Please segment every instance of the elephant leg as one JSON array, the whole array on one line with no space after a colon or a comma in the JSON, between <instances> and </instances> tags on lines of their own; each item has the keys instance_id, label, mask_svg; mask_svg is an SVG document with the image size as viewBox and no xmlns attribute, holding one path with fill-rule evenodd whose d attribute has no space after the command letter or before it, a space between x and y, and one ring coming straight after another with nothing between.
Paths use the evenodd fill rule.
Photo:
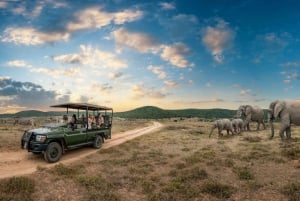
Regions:
<instances>
[{"instance_id":1,"label":"elephant leg","mask_svg":"<svg viewBox=\"0 0 300 201\"><path fill-rule=\"evenodd\" d=\"M266 129L264 121L262 121L263 129L264 131Z\"/></svg>"},{"instance_id":2,"label":"elephant leg","mask_svg":"<svg viewBox=\"0 0 300 201\"><path fill-rule=\"evenodd\" d=\"M257 129L256 130L258 131L260 126L260 122L258 122L257 125Z\"/></svg>"},{"instance_id":3,"label":"elephant leg","mask_svg":"<svg viewBox=\"0 0 300 201\"><path fill-rule=\"evenodd\" d=\"M282 124L282 125L279 131L279 134L282 140L284 140L284 132L288 130L286 129L290 127L289 126L285 124Z\"/></svg>"},{"instance_id":4,"label":"elephant leg","mask_svg":"<svg viewBox=\"0 0 300 201\"><path fill-rule=\"evenodd\" d=\"M251 124L247 123L247 130L250 131L252 131L250 129L250 125Z\"/></svg>"},{"instance_id":5,"label":"elephant leg","mask_svg":"<svg viewBox=\"0 0 300 201\"><path fill-rule=\"evenodd\" d=\"M286 136L287 140L290 140L291 138L291 126L290 126L286 128Z\"/></svg>"},{"instance_id":6,"label":"elephant leg","mask_svg":"<svg viewBox=\"0 0 300 201\"><path fill-rule=\"evenodd\" d=\"M221 131L223 130L219 129L218 128L218 133L219 137L222 136L222 132Z\"/></svg>"}]
</instances>

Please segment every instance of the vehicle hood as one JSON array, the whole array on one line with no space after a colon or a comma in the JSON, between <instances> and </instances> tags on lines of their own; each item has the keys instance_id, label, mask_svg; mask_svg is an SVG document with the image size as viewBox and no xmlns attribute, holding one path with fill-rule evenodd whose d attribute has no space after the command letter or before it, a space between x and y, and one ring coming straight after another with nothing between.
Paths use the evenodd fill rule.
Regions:
<instances>
[{"instance_id":1,"label":"vehicle hood","mask_svg":"<svg viewBox=\"0 0 300 201\"><path fill-rule=\"evenodd\" d=\"M40 127L42 128L38 128L30 130L28 131L30 132L40 134L45 134L51 132L51 129L46 127Z\"/></svg>"}]
</instances>

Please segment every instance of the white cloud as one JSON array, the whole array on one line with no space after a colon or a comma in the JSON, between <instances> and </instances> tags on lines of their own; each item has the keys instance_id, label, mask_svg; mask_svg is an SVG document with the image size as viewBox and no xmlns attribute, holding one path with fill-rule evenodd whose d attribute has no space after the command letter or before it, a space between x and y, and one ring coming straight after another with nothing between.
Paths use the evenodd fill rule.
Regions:
<instances>
[{"instance_id":1,"label":"white cloud","mask_svg":"<svg viewBox=\"0 0 300 201\"><path fill-rule=\"evenodd\" d=\"M39 45L47 43L51 43L57 41L68 41L68 40L70 36L68 33L50 32L41 32L31 27L15 28L9 27L11 28L7 28L4 30L4 34L1 38L1 42L11 42L16 44L33 45Z\"/></svg>"},{"instance_id":2,"label":"white cloud","mask_svg":"<svg viewBox=\"0 0 300 201\"><path fill-rule=\"evenodd\" d=\"M69 54L54 56L52 58L54 61L58 61L64 64L79 64L85 66L89 66L95 68L107 68L116 69L127 68L127 64L123 61L117 58L116 58L115 54L98 49L91 46L80 45L80 52L78 53Z\"/></svg>"},{"instance_id":3,"label":"white cloud","mask_svg":"<svg viewBox=\"0 0 300 201\"><path fill-rule=\"evenodd\" d=\"M143 15L144 14L140 11L126 10L120 12L110 13L102 11L101 8L97 7L92 7L94 8L89 8L79 12L75 14L75 20L67 24L67 30L72 31L87 29L100 28L105 26L108 25L113 22L116 24L122 24L140 19Z\"/></svg>"},{"instance_id":4,"label":"white cloud","mask_svg":"<svg viewBox=\"0 0 300 201\"><path fill-rule=\"evenodd\" d=\"M158 4L160 5L159 6L164 10L172 10L176 9L175 5L172 3L166 2L162 2Z\"/></svg>"},{"instance_id":5,"label":"white cloud","mask_svg":"<svg viewBox=\"0 0 300 201\"><path fill-rule=\"evenodd\" d=\"M235 32L231 29L230 29L225 21L221 20L219 20L217 25L215 27L209 26L205 28L204 33L202 40L206 47L210 50L212 55L214 56L214 60L218 62L218 63L222 63L224 60L224 56L223 54L225 50L229 48L232 44L233 40L235 36Z\"/></svg>"},{"instance_id":6,"label":"white cloud","mask_svg":"<svg viewBox=\"0 0 300 201\"><path fill-rule=\"evenodd\" d=\"M137 84L132 86L132 97L135 99L148 98L157 99L161 99L166 97L168 95L160 91L153 88L148 88L142 84Z\"/></svg>"},{"instance_id":7,"label":"white cloud","mask_svg":"<svg viewBox=\"0 0 300 201\"><path fill-rule=\"evenodd\" d=\"M178 83L172 80L168 80L164 81L164 84L170 87L173 87L178 85Z\"/></svg>"},{"instance_id":8,"label":"white cloud","mask_svg":"<svg viewBox=\"0 0 300 201\"><path fill-rule=\"evenodd\" d=\"M28 68L30 68L33 67L25 62L27 61L21 60L14 60L13 61L9 61L8 60L7 65L13 67Z\"/></svg>"},{"instance_id":9,"label":"white cloud","mask_svg":"<svg viewBox=\"0 0 300 201\"><path fill-rule=\"evenodd\" d=\"M31 67L30 72L39 73L41 73L53 76L69 76L71 77L80 73L80 69L78 68L62 69L58 69L42 68L32 68Z\"/></svg>"},{"instance_id":10,"label":"white cloud","mask_svg":"<svg viewBox=\"0 0 300 201\"><path fill-rule=\"evenodd\" d=\"M136 33L130 32L127 30L123 28L113 31L112 34L112 35L116 42L118 50L120 51L121 50L123 46L127 46L131 48L133 48L143 53L150 52L155 53L159 50L159 46L155 41L153 38L148 35L140 33Z\"/></svg>"},{"instance_id":11,"label":"white cloud","mask_svg":"<svg viewBox=\"0 0 300 201\"><path fill-rule=\"evenodd\" d=\"M248 95L251 91L251 89L245 89L244 91L244 89L240 91L240 95L245 96L243 95Z\"/></svg>"},{"instance_id":12,"label":"white cloud","mask_svg":"<svg viewBox=\"0 0 300 201\"><path fill-rule=\"evenodd\" d=\"M0 4L0 8L6 8L8 4L6 3L8 2L5 2L1 1Z\"/></svg>"},{"instance_id":13,"label":"white cloud","mask_svg":"<svg viewBox=\"0 0 300 201\"><path fill-rule=\"evenodd\" d=\"M185 57L189 52L190 51L188 47L185 44L181 43L175 43L174 45L170 46L163 46L163 50L161 54L161 58L166 61L170 62L171 64L180 68L185 68L192 65L193 64L189 64Z\"/></svg>"},{"instance_id":14,"label":"white cloud","mask_svg":"<svg viewBox=\"0 0 300 201\"><path fill-rule=\"evenodd\" d=\"M157 78L163 79L167 77L167 74L164 72L162 67L160 66L153 66L151 65L146 68L151 71L153 73L159 77Z\"/></svg>"}]
</instances>

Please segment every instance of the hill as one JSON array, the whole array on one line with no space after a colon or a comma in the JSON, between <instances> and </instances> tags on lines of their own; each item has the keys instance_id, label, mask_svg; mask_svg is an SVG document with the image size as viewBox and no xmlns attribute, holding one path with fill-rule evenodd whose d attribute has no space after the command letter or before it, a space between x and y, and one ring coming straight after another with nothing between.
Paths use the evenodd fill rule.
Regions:
<instances>
[{"instance_id":1,"label":"hill","mask_svg":"<svg viewBox=\"0 0 300 201\"><path fill-rule=\"evenodd\" d=\"M114 115L116 117L136 119L160 119L165 118L180 117L187 118L196 117L208 119L219 118L233 118L236 112L234 110L222 109L192 109L170 110L165 110L158 107L150 106L144 106L136 109L124 112L115 112ZM40 117L55 116L59 116L64 114L64 112L52 112L54 111L45 112L34 110L26 110L28 111L23 111L13 114L0 114L0 118L24 117Z\"/></svg>"},{"instance_id":2,"label":"hill","mask_svg":"<svg viewBox=\"0 0 300 201\"><path fill-rule=\"evenodd\" d=\"M218 118L232 118L236 114L235 110L221 109L192 109L170 110L165 110L157 107L151 106L145 106L130 111L124 112L119 112L114 115L116 116L126 118L150 119L172 118L173 117L183 117L187 118L196 117L209 119Z\"/></svg>"}]
</instances>

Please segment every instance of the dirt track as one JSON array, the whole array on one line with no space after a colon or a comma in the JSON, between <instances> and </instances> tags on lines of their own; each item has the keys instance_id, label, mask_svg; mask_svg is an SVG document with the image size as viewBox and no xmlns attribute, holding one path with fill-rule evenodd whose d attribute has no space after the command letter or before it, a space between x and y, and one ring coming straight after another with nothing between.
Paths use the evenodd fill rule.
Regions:
<instances>
[{"instance_id":1,"label":"dirt track","mask_svg":"<svg viewBox=\"0 0 300 201\"><path fill-rule=\"evenodd\" d=\"M10 177L23 175L32 173L36 171L37 167L50 167L56 165L57 163L52 164L46 163L42 155L35 155L24 150L21 150L16 152L4 152L0 153L0 179ZM162 126L159 122L154 122L153 125L147 127L131 130L123 133L113 134L111 140L106 140L101 149L103 149L118 145L142 135L154 131ZM80 159L98 151L98 149L92 149L88 147L79 149L69 151L65 154L64 154L59 163L67 164Z\"/></svg>"}]
</instances>

